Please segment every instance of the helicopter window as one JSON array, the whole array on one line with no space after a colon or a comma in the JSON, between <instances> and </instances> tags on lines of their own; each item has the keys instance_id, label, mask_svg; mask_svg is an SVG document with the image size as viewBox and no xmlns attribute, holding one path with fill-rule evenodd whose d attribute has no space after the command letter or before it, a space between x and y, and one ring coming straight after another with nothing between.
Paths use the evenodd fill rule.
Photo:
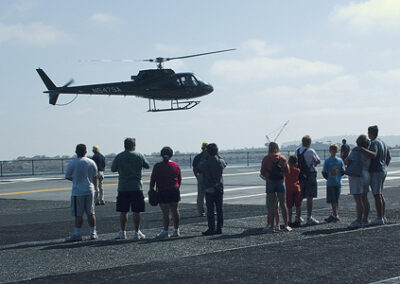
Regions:
<instances>
[{"instance_id":1,"label":"helicopter window","mask_svg":"<svg viewBox=\"0 0 400 284\"><path fill-rule=\"evenodd\" d=\"M193 86L197 86L198 84L197 80L192 76L190 78Z\"/></svg>"},{"instance_id":2,"label":"helicopter window","mask_svg":"<svg viewBox=\"0 0 400 284\"><path fill-rule=\"evenodd\" d=\"M179 78L176 79L176 84L177 86L181 86L182 84Z\"/></svg>"}]
</instances>

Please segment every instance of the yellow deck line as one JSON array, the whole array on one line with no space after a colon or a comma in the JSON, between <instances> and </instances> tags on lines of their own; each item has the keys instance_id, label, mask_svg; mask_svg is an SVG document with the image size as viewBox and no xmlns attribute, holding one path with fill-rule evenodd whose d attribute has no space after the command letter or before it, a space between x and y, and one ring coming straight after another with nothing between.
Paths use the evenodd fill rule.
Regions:
<instances>
[{"instance_id":1,"label":"yellow deck line","mask_svg":"<svg viewBox=\"0 0 400 284\"><path fill-rule=\"evenodd\" d=\"M53 192L60 191L71 190L71 187L62 187L64 188L59 188L43 189L24 191L12 192L4 193L0 193L0 197L1 196L17 195L24 194L36 193L45 192ZM103 184L103 187L114 186L118 185L118 183L112 183L108 184ZM147 183L150 181L148 180L144 180L143 183Z\"/></svg>"}]
</instances>

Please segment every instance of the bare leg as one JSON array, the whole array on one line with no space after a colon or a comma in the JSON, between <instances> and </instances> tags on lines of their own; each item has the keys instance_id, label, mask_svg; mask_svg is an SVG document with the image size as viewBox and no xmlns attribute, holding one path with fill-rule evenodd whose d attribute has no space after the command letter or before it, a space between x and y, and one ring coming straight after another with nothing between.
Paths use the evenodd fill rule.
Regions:
<instances>
[{"instance_id":1,"label":"bare leg","mask_svg":"<svg viewBox=\"0 0 400 284\"><path fill-rule=\"evenodd\" d=\"M268 226L271 228L275 227L274 226L274 216L276 201L276 197L275 193L269 193L267 194L268 208Z\"/></svg>"},{"instance_id":2,"label":"bare leg","mask_svg":"<svg viewBox=\"0 0 400 284\"><path fill-rule=\"evenodd\" d=\"M334 217L338 216L338 203L332 203L331 206L332 206L332 210L333 216L336 216Z\"/></svg>"},{"instance_id":3,"label":"bare leg","mask_svg":"<svg viewBox=\"0 0 400 284\"><path fill-rule=\"evenodd\" d=\"M81 228L82 226L83 221L82 216L75 216L75 227L77 228Z\"/></svg>"},{"instance_id":4,"label":"bare leg","mask_svg":"<svg viewBox=\"0 0 400 284\"><path fill-rule=\"evenodd\" d=\"M375 201L376 210L377 216L378 218L382 218L383 217L382 214L382 207L383 209L382 202L382 195L380 194L376 194L378 195L374 195Z\"/></svg>"},{"instance_id":5,"label":"bare leg","mask_svg":"<svg viewBox=\"0 0 400 284\"><path fill-rule=\"evenodd\" d=\"M307 197L307 216L310 217L312 216L313 202L313 197Z\"/></svg>"},{"instance_id":6,"label":"bare leg","mask_svg":"<svg viewBox=\"0 0 400 284\"><path fill-rule=\"evenodd\" d=\"M359 222L361 222L362 218L362 215L364 211L363 205L361 201L361 195L359 194L355 194L353 195L356 203L357 220Z\"/></svg>"},{"instance_id":7,"label":"bare leg","mask_svg":"<svg viewBox=\"0 0 400 284\"><path fill-rule=\"evenodd\" d=\"M136 232L140 230L140 213L138 213L134 212L133 214L133 218L134 228Z\"/></svg>"},{"instance_id":8,"label":"bare leg","mask_svg":"<svg viewBox=\"0 0 400 284\"><path fill-rule=\"evenodd\" d=\"M297 206L299 207L296 207L296 221L297 219L300 223L301 211L301 206Z\"/></svg>"},{"instance_id":9,"label":"bare leg","mask_svg":"<svg viewBox=\"0 0 400 284\"><path fill-rule=\"evenodd\" d=\"M363 194L362 193L361 197L363 208L363 221L366 222L368 221L368 217L370 209L370 204L368 198L367 193Z\"/></svg>"},{"instance_id":10,"label":"bare leg","mask_svg":"<svg viewBox=\"0 0 400 284\"><path fill-rule=\"evenodd\" d=\"M88 222L90 227L95 227L96 225L96 219L94 214L90 215L88 215Z\"/></svg>"},{"instance_id":11,"label":"bare leg","mask_svg":"<svg viewBox=\"0 0 400 284\"><path fill-rule=\"evenodd\" d=\"M163 229L166 231L168 231L169 225L169 204L162 204L160 203L159 205L162 211L163 217Z\"/></svg>"},{"instance_id":12,"label":"bare leg","mask_svg":"<svg viewBox=\"0 0 400 284\"><path fill-rule=\"evenodd\" d=\"M292 223L292 208L287 208L288 210L288 222L291 223Z\"/></svg>"},{"instance_id":13,"label":"bare leg","mask_svg":"<svg viewBox=\"0 0 400 284\"><path fill-rule=\"evenodd\" d=\"M169 207L171 211L174 225L174 229L178 229L180 224L180 215L177 201L176 203L171 203L170 202Z\"/></svg>"},{"instance_id":14,"label":"bare leg","mask_svg":"<svg viewBox=\"0 0 400 284\"><path fill-rule=\"evenodd\" d=\"M283 216L284 226L287 227L288 225L288 220L287 215L288 215L286 203L286 194L281 192L277 193L281 208L282 218Z\"/></svg>"},{"instance_id":15,"label":"bare leg","mask_svg":"<svg viewBox=\"0 0 400 284\"><path fill-rule=\"evenodd\" d=\"M120 221L121 231L126 231L127 229L128 213L129 212L121 212L120 215Z\"/></svg>"}]
</instances>

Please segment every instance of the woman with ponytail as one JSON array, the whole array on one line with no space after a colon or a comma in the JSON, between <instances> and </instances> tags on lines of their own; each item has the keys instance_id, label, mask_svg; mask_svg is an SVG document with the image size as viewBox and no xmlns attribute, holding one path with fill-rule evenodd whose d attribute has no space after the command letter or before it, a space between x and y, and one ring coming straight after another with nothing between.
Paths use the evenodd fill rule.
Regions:
<instances>
[{"instance_id":1,"label":"woman with ponytail","mask_svg":"<svg viewBox=\"0 0 400 284\"><path fill-rule=\"evenodd\" d=\"M156 239L164 239L169 238L169 212L171 211L174 227L172 237L179 237L180 235L179 227L180 217L178 206L180 199L180 187L182 178L181 175L181 170L179 166L176 162L170 160L173 155L173 150L169 147L162 147L161 153L162 161L154 165L150 182L150 189L152 189L156 186L158 192L159 204L163 214L163 230L157 235Z\"/></svg>"}]
</instances>

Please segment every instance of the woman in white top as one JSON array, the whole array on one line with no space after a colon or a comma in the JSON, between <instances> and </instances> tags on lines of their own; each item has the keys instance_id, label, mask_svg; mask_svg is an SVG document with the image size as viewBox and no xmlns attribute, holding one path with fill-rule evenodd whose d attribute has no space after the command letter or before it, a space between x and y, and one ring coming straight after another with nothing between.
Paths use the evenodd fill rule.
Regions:
<instances>
[{"instance_id":1,"label":"woman in white top","mask_svg":"<svg viewBox=\"0 0 400 284\"><path fill-rule=\"evenodd\" d=\"M370 158L366 156L363 152L359 150L359 147L363 147L368 148L369 142L368 138L364 135L360 135L356 141L357 147L354 148L346 159L345 164L347 165L351 162L355 162L362 163L362 172L361 176L349 176L349 182L350 192L354 197L356 203L357 219L348 226L348 227L353 229L356 228L364 227L368 225L368 217L370 206L367 195L369 190L369 181L370 177L368 171L370 163Z\"/></svg>"}]
</instances>

